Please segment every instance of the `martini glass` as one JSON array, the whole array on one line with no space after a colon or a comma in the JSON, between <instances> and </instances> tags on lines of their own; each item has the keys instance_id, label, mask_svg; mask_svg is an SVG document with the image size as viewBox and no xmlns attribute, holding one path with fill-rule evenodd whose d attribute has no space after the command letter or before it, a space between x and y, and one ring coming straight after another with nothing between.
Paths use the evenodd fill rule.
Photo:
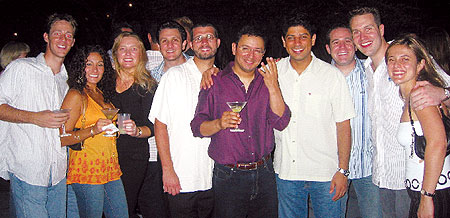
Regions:
<instances>
[{"instance_id":1,"label":"martini glass","mask_svg":"<svg viewBox=\"0 0 450 218\"><path fill-rule=\"evenodd\" d=\"M247 103L248 102L241 102L235 101L237 102L226 102L229 107L233 112L240 113ZM244 132L245 130L237 127L235 128L230 129L230 132Z\"/></svg>"},{"instance_id":2,"label":"martini glass","mask_svg":"<svg viewBox=\"0 0 450 218\"><path fill-rule=\"evenodd\" d=\"M65 126L64 122L61 127L62 131L62 133L60 133L59 137L63 137L70 136L72 135L70 133L66 133ZM52 111L55 113L68 113L72 110L70 108L68 109L58 109Z\"/></svg>"},{"instance_id":3,"label":"martini glass","mask_svg":"<svg viewBox=\"0 0 450 218\"><path fill-rule=\"evenodd\" d=\"M106 117L107 119L111 120L115 117L119 110L118 108L105 108L101 110ZM107 133L103 135L106 137L113 137L117 135L113 134L107 134Z\"/></svg>"}]
</instances>

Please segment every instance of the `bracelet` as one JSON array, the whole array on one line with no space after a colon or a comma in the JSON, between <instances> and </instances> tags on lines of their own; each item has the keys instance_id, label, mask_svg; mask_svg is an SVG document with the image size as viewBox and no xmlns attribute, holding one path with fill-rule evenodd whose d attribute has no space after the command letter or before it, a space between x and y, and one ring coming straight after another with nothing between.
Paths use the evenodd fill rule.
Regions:
<instances>
[{"instance_id":1,"label":"bracelet","mask_svg":"<svg viewBox=\"0 0 450 218\"><path fill-rule=\"evenodd\" d=\"M75 133L74 132L74 137L76 140L81 141L81 139L79 135Z\"/></svg>"},{"instance_id":2,"label":"bracelet","mask_svg":"<svg viewBox=\"0 0 450 218\"><path fill-rule=\"evenodd\" d=\"M422 195L430 197L433 197L437 194L433 193L430 193L426 191L423 189L419 192L422 194Z\"/></svg>"},{"instance_id":3,"label":"bracelet","mask_svg":"<svg viewBox=\"0 0 450 218\"><path fill-rule=\"evenodd\" d=\"M95 134L94 133L94 129L93 131L94 127L92 127L90 131L90 135L92 135L89 137L93 137Z\"/></svg>"},{"instance_id":4,"label":"bracelet","mask_svg":"<svg viewBox=\"0 0 450 218\"><path fill-rule=\"evenodd\" d=\"M138 135L135 137L140 137L142 134L142 129L139 127L137 127L138 131Z\"/></svg>"}]
</instances>

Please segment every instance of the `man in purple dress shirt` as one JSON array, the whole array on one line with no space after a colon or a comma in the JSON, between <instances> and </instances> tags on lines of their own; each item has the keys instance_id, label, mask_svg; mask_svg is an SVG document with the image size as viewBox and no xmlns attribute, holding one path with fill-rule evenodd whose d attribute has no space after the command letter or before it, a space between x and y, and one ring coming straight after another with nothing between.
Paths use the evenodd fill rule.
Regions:
<instances>
[{"instance_id":1,"label":"man in purple dress shirt","mask_svg":"<svg viewBox=\"0 0 450 218\"><path fill-rule=\"evenodd\" d=\"M195 137L212 137L208 152L209 156L215 161L213 180L213 186L215 198L215 214L217 218L242 217L278 217L277 208L277 196L274 171L270 154L274 147L274 138L273 129L282 130L288 125L290 118L290 110L283 100L278 83L277 69L273 58L267 58L268 66L262 64L264 70L257 69L265 52L265 43L263 35L255 28L250 26L245 26L238 33L237 41L232 44L232 51L236 58L225 69L213 77L214 86L200 92L195 116L190 125ZM240 113L232 112L226 102L248 102ZM244 132L231 132L230 128L237 128L244 129Z\"/></svg>"}]
</instances>

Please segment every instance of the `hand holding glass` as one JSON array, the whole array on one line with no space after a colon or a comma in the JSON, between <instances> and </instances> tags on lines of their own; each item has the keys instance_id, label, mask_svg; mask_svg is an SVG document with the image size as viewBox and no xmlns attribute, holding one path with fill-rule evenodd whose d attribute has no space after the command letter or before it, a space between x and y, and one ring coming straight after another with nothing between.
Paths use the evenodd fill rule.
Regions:
<instances>
[{"instance_id":1,"label":"hand holding glass","mask_svg":"<svg viewBox=\"0 0 450 218\"><path fill-rule=\"evenodd\" d=\"M229 107L233 112L240 113L247 103L248 102L239 102L235 101L237 102L226 102ZM244 132L245 130L237 127L235 128L230 129L230 132Z\"/></svg>"},{"instance_id":2,"label":"hand holding glass","mask_svg":"<svg viewBox=\"0 0 450 218\"><path fill-rule=\"evenodd\" d=\"M62 133L58 136L60 137L71 136L71 134L70 133L66 133L65 127L65 123L63 123L61 127L62 131ZM72 110L70 108L68 109L58 109L52 111L55 113L68 113Z\"/></svg>"},{"instance_id":3,"label":"hand holding glass","mask_svg":"<svg viewBox=\"0 0 450 218\"><path fill-rule=\"evenodd\" d=\"M123 121L127 120L131 120L130 119L131 114L127 113L119 113L118 116L118 120L117 122L120 134L126 134L125 128L126 128L123 122Z\"/></svg>"},{"instance_id":4,"label":"hand holding glass","mask_svg":"<svg viewBox=\"0 0 450 218\"><path fill-rule=\"evenodd\" d=\"M112 121L112 120L118 112L120 110L116 108L105 108L101 110L106 117L108 119ZM105 137L113 137L116 135L114 134L104 134Z\"/></svg>"}]
</instances>

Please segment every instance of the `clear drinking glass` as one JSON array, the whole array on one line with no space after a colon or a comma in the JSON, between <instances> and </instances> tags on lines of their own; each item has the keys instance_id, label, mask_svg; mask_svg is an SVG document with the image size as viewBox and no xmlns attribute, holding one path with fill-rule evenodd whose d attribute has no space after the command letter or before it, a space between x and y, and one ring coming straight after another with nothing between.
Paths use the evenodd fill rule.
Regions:
<instances>
[{"instance_id":1,"label":"clear drinking glass","mask_svg":"<svg viewBox=\"0 0 450 218\"><path fill-rule=\"evenodd\" d=\"M235 101L237 102L226 102L229 107L233 112L240 113L245 106L246 106L247 102L241 102ZM230 132L243 132L246 130L238 128L234 128L230 129Z\"/></svg>"},{"instance_id":2,"label":"clear drinking glass","mask_svg":"<svg viewBox=\"0 0 450 218\"><path fill-rule=\"evenodd\" d=\"M70 133L66 133L65 126L64 122L61 127L62 131L60 135L58 136L60 137L71 136L71 134ZM68 113L72 110L70 109L57 109L52 111L55 113Z\"/></svg>"},{"instance_id":3,"label":"clear drinking glass","mask_svg":"<svg viewBox=\"0 0 450 218\"><path fill-rule=\"evenodd\" d=\"M116 108L105 108L101 110L106 117L107 119L112 120L118 112L120 110ZM105 137L113 137L117 135L114 134L104 134Z\"/></svg>"}]
</instances>

